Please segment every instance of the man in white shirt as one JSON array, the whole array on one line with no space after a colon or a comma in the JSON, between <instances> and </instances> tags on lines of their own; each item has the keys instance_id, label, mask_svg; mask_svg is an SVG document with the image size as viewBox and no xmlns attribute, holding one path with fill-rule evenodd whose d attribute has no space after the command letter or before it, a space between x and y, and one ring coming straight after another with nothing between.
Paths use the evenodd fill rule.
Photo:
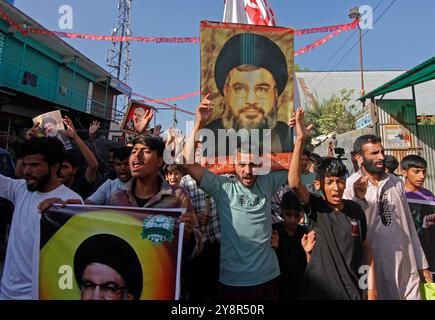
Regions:
<instances>
[{"instance_id":1,"label":"man in white shirt","mask_svg":"<svg viewBox=\"0 0 435 320\"><path fill-rule=\"evenodd\" d=\"M64 158L64 148L61 142L55 138L33 138L25 141L23 145L23 175L24 179L16 180L0 175L0 197L4 197L13 203L15 207L10 232L5 263L0 291L0 299L26 300L37 298L37 288L33 288L33 283L37 283L38 275L39 256L32 253L38 252L40 235L40 217L39 206L41 202L49 198L68 199L77 199L82 200L78 194L61 184L57 174Z\"/></svg>"},{"instance_id":2,"label":"man in white shirt","mask_svg":"<svg viewBox=\"0 0 435 320\"><path fill-rule=\"evenodd\" d=\"M420 281L433 282L432 277L428 269L428 264L417 234L406 198L402 181L394 175L385 173L384 150L381 143L381 138L373 135L364 135L357 138L354 144L355 157L361 167L360 171L347 178L344 198L356 201L364 209L367 221L367 240L373 251L375 262L375 269L378 300L416 300L421 299L420 288Z\"/></svg>"}]
</instances>

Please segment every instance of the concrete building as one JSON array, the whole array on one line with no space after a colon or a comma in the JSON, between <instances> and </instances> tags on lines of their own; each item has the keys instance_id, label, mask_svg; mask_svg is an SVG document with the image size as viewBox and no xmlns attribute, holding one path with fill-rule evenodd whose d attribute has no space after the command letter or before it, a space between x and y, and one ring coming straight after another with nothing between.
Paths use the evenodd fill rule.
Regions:
<instances>
[{"instance_id":1,"label":"concrete building","mask_svg":"<svg viewBox=\"0 0 435 320\"><path fill-rule=\"evenodd\" d=\"M68 115L74 122L78 130L87 130L91 121L98 120L102 125L102 130L109 130L115 100L117 95L122 94L121 89L123 85L108 72L58 37L29 33L25 36L10 25L5 20L0 18L0 147L7 148L13 142L23 135L24 131L32 126L32 118L40 114L60 109L63 115ZM30 28L45 29L37 22L13 6L1 0L0 10L23 29Z\"/></svg>"}]
</instances>

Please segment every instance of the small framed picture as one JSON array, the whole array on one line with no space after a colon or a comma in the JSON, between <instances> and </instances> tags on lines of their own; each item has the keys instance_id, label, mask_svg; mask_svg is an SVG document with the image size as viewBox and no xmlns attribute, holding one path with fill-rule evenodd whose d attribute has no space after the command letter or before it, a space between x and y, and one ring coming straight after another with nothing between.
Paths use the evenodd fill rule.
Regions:
<instances>
[{"instance_id":1,"label":"small framed picture","mask_svg":"<svg viewBox=\"0 0 435 320\"><path fill-rule=\"evenodd\" d=\"M144 104L134 100L131 100L127 112L126 112L122 123L121 130L129 133L136 134L141 133L141 123L144 117L146 110L154 109L154 107Z\"/></svg>"},{"instance_id":2,"label":"small framed picture","mask_svg":"<svg viewBox=\"0 0 435 320\"><path fill-rule=\"evenodd\" d=\"M51 137L55 137L59 139L63 143L65 150L72 149L72 145L68 137L64 133L65 129L64 124L60 110L58 110L46 113L33 118L33 123L35 124L39 123L39 125L41 132L41 136Z\"/></svg>"}]
</instances>

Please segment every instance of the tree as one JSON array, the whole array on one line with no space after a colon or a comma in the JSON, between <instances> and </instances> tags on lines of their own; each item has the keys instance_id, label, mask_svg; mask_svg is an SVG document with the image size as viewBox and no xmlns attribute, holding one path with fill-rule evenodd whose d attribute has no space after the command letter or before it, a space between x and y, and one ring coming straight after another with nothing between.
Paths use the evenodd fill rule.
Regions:
<instances>
[{"instance_id":1,"label":"tree","mask_svg":"<svg viewBox=\"0 0 435 320\"><path fill-rule=\"evenodd\" d=\"M314 123L316 127L313 132L314 136L332 133L341 134L355 129L355 115L351 112L355 109L355 105L349 105L354 90L342 89L339 95L332 95L330 99L320 102L316 101L313 105L306 108L306 117L308 123Z\"/></svg>"},{"instance_id":2,"label":"tree","mask_svg":"<svg viewBox=\"0 0 435 320\"><path fill-rule=\"evenodd\" d=\"M419 125L435 125L435 116L421 116L421 118L418 122Z\"/></svg>"},{"instance_id":3,"label":"tree","mask_svg":"<svg viewBox=\"0 0 435 320\"><path fill-rule=\"evenodd\" d=\"M299 72L304 71L302 72L310 71L309 68L306 67L302 69L301 68L299 64L295 64L294 67L295 72Z\"/></svg>"}]
</instances>

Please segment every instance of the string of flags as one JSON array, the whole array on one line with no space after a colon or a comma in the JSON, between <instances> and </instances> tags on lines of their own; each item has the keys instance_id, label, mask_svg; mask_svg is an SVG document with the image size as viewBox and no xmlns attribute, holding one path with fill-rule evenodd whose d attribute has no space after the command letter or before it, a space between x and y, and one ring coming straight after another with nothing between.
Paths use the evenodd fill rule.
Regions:
<instances>
[{"instance_id":1,"label":"string of flags","mask_svg":"<svg viewBox=\"0 0 435 320\"><path fill-rule=\"evenodd\" d=\"M0 17L8 23L12 28L26 36L29 34L75 39L81 39L101 41L123 42L130 41L134 41L146 43L200 43L200 37L154 37L132 36L124 36L102 35L69 32L53 31L32 27L24 28L14 21L7 13L0 9ZM294 52L295 56L301 55L318 47L324 44L342 32L352 30L357 27L359 20L355 19L352 23L310 28L306 29L294 30L295 36L300 36L309 34L331 32L324 37ZM194 113L181 109L166 103L189 98L200 94L200 90L173 97L158 99L150 98L137 93L132 93L132 96L140 97L142 102L157 103L190 115L194 115ZM259 16L255 10L245 11L250 14L247 19L259 19ZM271 17L268 21L259 22L255 24L275 25L275 20ZM272 9L264 7L270 12L273 13Z\"/></svg>"}]
</instances>

